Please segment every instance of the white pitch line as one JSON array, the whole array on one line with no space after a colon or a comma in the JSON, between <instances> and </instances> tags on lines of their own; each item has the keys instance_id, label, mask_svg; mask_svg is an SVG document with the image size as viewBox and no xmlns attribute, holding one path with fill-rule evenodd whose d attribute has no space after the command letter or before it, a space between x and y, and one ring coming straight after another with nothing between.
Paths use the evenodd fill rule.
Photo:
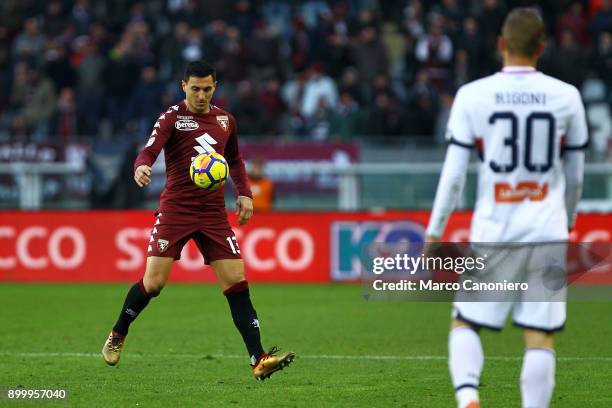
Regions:
<instances>
[{"instance_id":1,"label":"white pitch line","mask_svg":"<svg viewBox=\"0 0 612 408\"><path fill-rule=\"evenodd\" d=\"M447 360L448 356L438 355L365 355L361 356L357 355L303 355L297 354L297 358L311 359L334 360L374 360L378 361L387 360L403 360L408 361L431 360ZM35 358L56 357L77 357L98 358L102 357L100 353L75 352L0 352L0 356L15 357L31 357ZM157 358L203 359L212 358L247 359L245 355L223 354L153 354L126 353L131 358L148 358L153 356ZM557 357L557 361L612 361L612 357L595 356L589 357L566 357ZM499 361L520 361L524 358L520 356L485 356L485 359Z\"/></svg>"}]
</instances>

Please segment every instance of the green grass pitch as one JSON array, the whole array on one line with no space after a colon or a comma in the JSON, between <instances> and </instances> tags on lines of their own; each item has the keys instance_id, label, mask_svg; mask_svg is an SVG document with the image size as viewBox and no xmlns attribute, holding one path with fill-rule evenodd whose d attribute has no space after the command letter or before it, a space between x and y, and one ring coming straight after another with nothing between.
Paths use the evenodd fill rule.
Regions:
<instances>
[{"instance_id":1,"label":"green grass pitch","mask_svg":"<svg viewBox=\"0 0 612 408\"><path fill-rule=\"evenodd\" d=\"M169 284L132 326L120 363L117 367L106 367L98 353L119 311L129 285L32 285L2 284L0 288L0 388L27 387L69 389L69 404L47 404L55 406L102 407L180 407L184 406L251 407L452 407L454 400L447 369L446 350L450 305L446 303L366 302L361 298L361 287L348 285L252 285L252 297L260 318L265 348L274 345L298 353L292 366L262 383L253 379L242 342L232 323L226 302L218 286ZM551 407L612 407L612 319L610 303L575 303L569 303L567 328L558 338L557 383ZM518 379L522 353L521 331L509 327L502 334L482 332L486 356L481 392L484 407L518 407L520 403ZM0 399L0 406L17 406L21 404Z\"/></svg>"}]
</instances>

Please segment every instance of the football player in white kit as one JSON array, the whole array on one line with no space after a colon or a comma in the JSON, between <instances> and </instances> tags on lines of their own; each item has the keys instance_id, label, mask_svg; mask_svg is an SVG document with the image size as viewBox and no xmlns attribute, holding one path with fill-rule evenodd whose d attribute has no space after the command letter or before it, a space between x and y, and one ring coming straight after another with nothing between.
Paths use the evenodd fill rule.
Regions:
<instances>
[{"instance_id":1,"label":"football player in white kit","mask_svg":"<svg viewBox=\"0 0 612 408\"><path fill-rule=\"evenodd\" d=\"M575 209L581 193L584 162L584 150L589 142L584 110L579 92L575 87L537 71L535 66L544 49L545 30L541 18L534 9L520 8L512 11L505 20L497 45L503 57L503 71L462 86L456 94L448 124L447 137L449 144L427 232L429 243L440 240L449 217L462 190L472 148L477 148L479 157L478 190L470 237L471 243L541 243L566 241L575 219ZM524 329L525 351L520 379L523 408L547 407L553 393L555 372L554 332L563 328L566 315L566 302L454 302L453 319L449 340L449 366L459 408L475 408L480 407L478 389L484 357L479 334L479 328L501 329L511 308L514 323ZM510 261L518 268L527 267L527 257ZM556 260L564 265L564 253Z\"/></svg>"}]
</instances>

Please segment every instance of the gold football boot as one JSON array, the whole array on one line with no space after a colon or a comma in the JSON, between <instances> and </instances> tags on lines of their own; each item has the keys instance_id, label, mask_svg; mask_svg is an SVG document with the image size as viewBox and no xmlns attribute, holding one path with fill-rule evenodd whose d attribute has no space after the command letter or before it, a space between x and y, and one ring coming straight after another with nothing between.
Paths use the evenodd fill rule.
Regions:
<instances>
[{"instance_id":1,"label":"gold football boot","mask_svg":"<svg viewBox=\"0 0 612 408\"><path fill-rule=\"evenodd\" d=\"M272 347L272 349L267 353L263 355L253 367L253 373L256 379L262 381L271 376L275 372L281 370L290 364L294 359L296 353L290 352L282 353L277 355L278 351L277 347Z\"/></svg>"},{"instance_id":2,"label":"gold football boot","mask_svg":"<svg viewBox=\"0 0 612 408\"><path fill-rule=\"evenodd\" d=\"M102 355L105 362L109 365L113 366L117 364L119 360L122 347L124 346L125 336L121 336L117 334L115 334L111 331L102 349Z\"/></svg>"}]
</instances>

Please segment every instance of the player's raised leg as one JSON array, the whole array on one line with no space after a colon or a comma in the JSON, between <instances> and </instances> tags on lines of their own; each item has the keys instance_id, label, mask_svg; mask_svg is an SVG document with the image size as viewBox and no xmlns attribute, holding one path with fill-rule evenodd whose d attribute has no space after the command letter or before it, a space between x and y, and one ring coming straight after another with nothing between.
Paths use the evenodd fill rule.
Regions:
<instances>
[{"instance_id":1,"label":"player's raised leg","mask_svg":"<svg viewBox=\"0 0 612 408\"><path fill-rule=\"evenodd\" d=\"M455 392L458 408L480 408L478 388L484 360L484 356L478 327L459 319L455 319L452 323L451 330L449 337L449 368Z\"/></svg>"},{"instance_id":2,"label":"player's raised leg","mask_svg":"<svg viewBox=\"0 0 612 408\"><path fill-rule=\"evenodd\" d=\"M522 406L527 408L545 408L549 406L555 383L555 368L556 364L555 360L554 341L553 334L544 331L529 329L524 329L524 336L525 344L526 348L521 373L520 381L522 400Z\"/></svg>"},{"instance_id":3,"label":"player's raised leg","mask_svg":"<svg viewBox=\"0 0 612 408\"><path fill-rule=\"evenodd\" d=\"M275 372L282 369L293 361L294 353L290 352L277 354L278 350L274 347L266 354L261 344L259 320L251 301L248 283L245 279L243 261L239 259L222 259L210 263L218 278L229 305L234 323L241 335L248 351L253 369L254 376L259 380L263 380Z\"/></svg>"},{"instance_id":4,"label":"player's raised leg","mask_svg":"<svg viewBox=\"0 0 612 408\"><path fill-rule=\"evenodd\" d=\"M128 332L130 325L148 304L151 298L158 296L165 285L171 270L172 262L175 260L171 257L161 257L151 256L147 258L147 263L144 277L130 288L127 295L117 321L103 346L102 353L105 362L110 365L116 365L119 361L121 350Z\"/></svg>"}]
</instances>

